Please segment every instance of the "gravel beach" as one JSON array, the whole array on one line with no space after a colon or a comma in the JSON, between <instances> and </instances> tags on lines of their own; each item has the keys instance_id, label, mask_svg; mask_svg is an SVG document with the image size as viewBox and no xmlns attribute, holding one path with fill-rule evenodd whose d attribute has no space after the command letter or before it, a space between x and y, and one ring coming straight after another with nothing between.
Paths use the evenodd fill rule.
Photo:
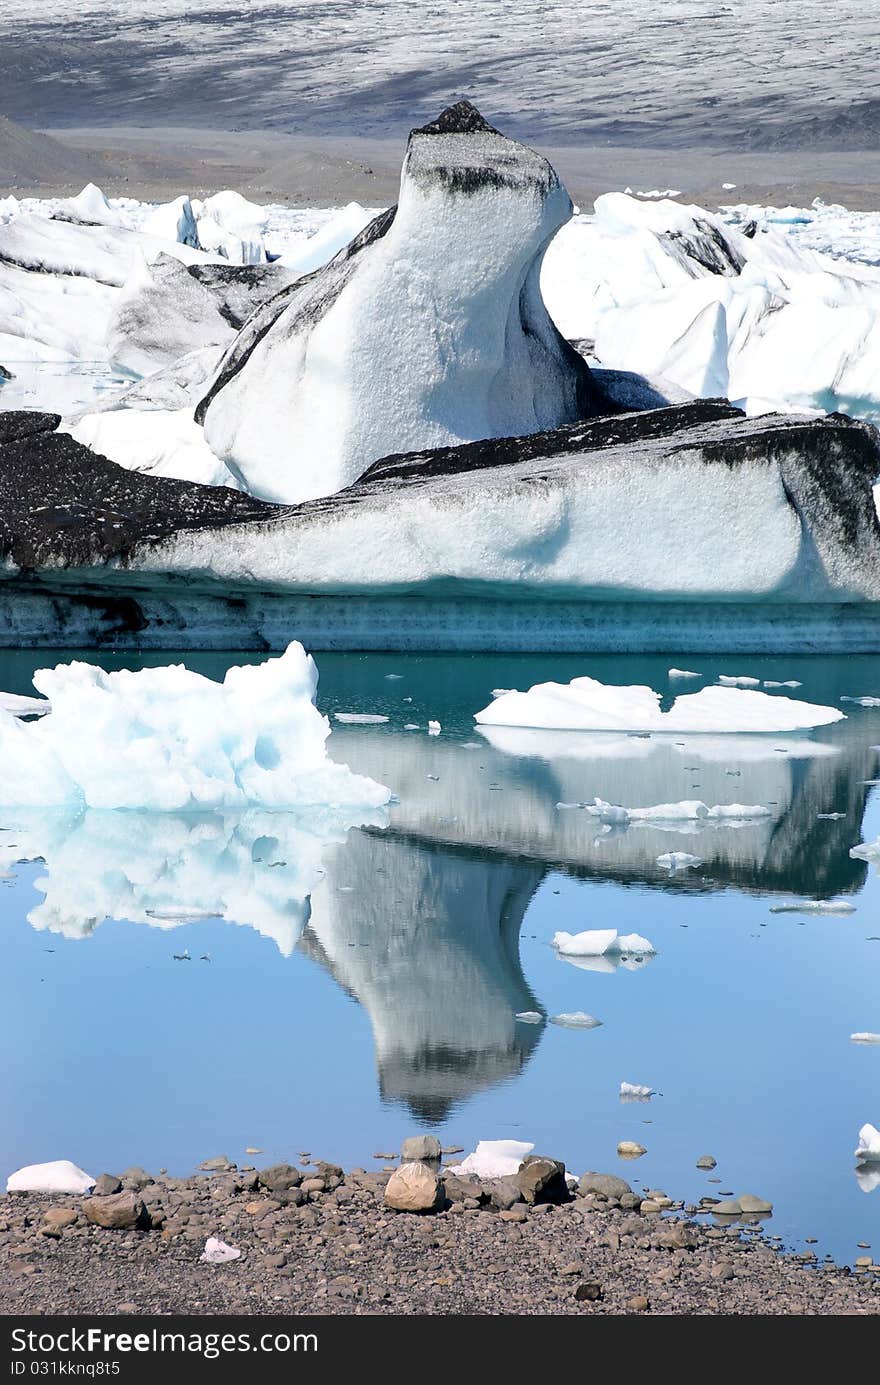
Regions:
<instances>
[{"instance_id":1,"label":"gravel beach","mask_svg":"<svg viewBox=\"0 0 880 1385\"><path fill-rule=\"evenodd\" d=\"M566 1188L558 1162L533 1155L514 1177L486 1182L436 1171L434 1164L408 1164L403 1178L391 1170L347 1172L327 1163L237 1169L218 1158L215 1170L182 1179L130 1169L119 1178L103 1175L93 1196L7 1194L0 1202L0 1312L6 1314L384 1314L868 1314L880 1312L880 1271L867 1255L853 1268L817 1262L812 1252L784 1254L768 1243L772 1217L720 1217L671 1203L659 1189L647 1200L614 1175L584 1175L578 1186ZM210 1235L241 1252L227 1263L207 1263L200 1259ZM401 1200L438 1209L411 1213L387 1205Z\"/></svg>"}]
</instances>

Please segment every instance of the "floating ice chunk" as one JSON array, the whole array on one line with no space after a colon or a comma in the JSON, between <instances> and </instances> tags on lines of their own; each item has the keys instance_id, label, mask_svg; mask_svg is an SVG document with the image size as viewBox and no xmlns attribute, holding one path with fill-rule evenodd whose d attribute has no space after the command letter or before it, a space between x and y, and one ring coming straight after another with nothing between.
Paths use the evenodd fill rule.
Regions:
<instances>
[{"instance_id":1,"label":"floating ice chunk","mask_svg":"<svg viewBox=\"0 0 880 1385\"><path fill-rule=\"evenodd\" d=\"M795 680L785 680L781 681L773 680L763 680L763 686L769 688L779 688L783 687L790 688L802 687L802 682Z\"/></svg>"},{"instance_id":2,"label":"floating ice chunk","mask_svg":"<svg viewBox=\"0 0 880 1385\"><path fill-rule=\"evenodd\" d=\"M661 854L656 860L658 865L668 870L671 875L682 869L694 868L704 863L702 859L689 853L678 851Z\"/></svg>"},{"instance_id":3,"label":"floating ice chunk","mask_svg":"<svg viewBox=\"0 0 880 1385\"><path fill-rule=\"evenodd\" d=\"M702 674L692 671L675 668L668 669L668 677L671 679L689 679L700 678Z\"/></svg>"},{"instance_id":4,"label":"floating ice chunk","mask_svg":"<svg viewBox=\"0 0 880 1385\"><path fill-rule=\"evenodd\" d=\"M737 185L729 182L725 182L721 184L722 190L729 191L735 189Z\"/></svg>"},{"instance_id":5,"label":"floating ice chunk","mask_svg":"<svg viewBox=\"0 0 880 1385\"><path fill-rule=\"evenodd\" d=\"M11 1174L7 1180L7 1192L32 1192L78 1194L88 1194L94 1186L96 1179L68 1160L58 1160L40 1164L26 1166Z\"/></svg>"},{"instance_id":6,"label":"floating ice chunk","mask_svg":"<svg viewBox=\"0 0 880 1385\"><path fill-rule=\"evenodd\" d=\"M363 713L333 712L334 719L346 724L374 724L387 723L390 718L386 715L371 713Z\"/></svg>"},{"instance_id":7,"label":"floating ice chunk","mask_svg":"<svg viewBox=\"0 0 880 1385\"><path fill-rule=\"evenodd\" d=\"M520 1022L530 1024L537 1024L542 1022L543 1016L540 1012L534 1011L524 1011L516 1013L515 1019Z\"/></svg>"},{"instance_id":8,"label":"floating ice chunk","mask_svg":"<svg viewBox=\"0 0 880 1385\"><path fill-rule=\"evenodd\" d=\"M718 684L722 686L729 687L758 688L762 680L749 676L738 675L740 676L719 675L718 680Z\"/></svg>"},{"instance_id":9,"label":"floating ice chunk","mask_svg":"<svg viewBox=\"0 0 880 1385\"><path fill-rule=\"evenodd\" d=\"M868 708L873 708L880 707L880 697L872 696L847 696L845 695L840 697L840 701L849 703Z\"/></svg>"},{"instance_id":10,"label":"floating ice chunk","mask_svg":"<svg viewBox=\"0 0 880 1385\"><path fill-rule=\"evenodd\" d=\"M859 1143L854 1153L855 1158L864 1163L880 1162L880 1130L868 1122L859 1130Z\"/></svg>"},{"instance_id":11,"label":"floating ice chunk","mask_svg":"<svg viewBox=\"0 0 880 1385\"><path fill-rule=\"evenodd\" d=\"M0 709L7 712L16 717L41 716L51 711L51 705L46 698L36 698L29 696L0 692Z\"/></svg>"},{"instance_id":12,"label":"floating ice chunk","mask_svg":"<svg viewBox=\"0 0 880 1385\"><path fill-rule=\"evenodd\" d=\"M428 734L432 736L436 736L440 734L442 728L440 722L435 720L428 720Z\"/></svg>"},{"instance_id":13,"label":"floating ice chunk","mask_svg":"<svg viewBox=\"0 0 880 1385\"><path fill-rule=\"evenodd\" d=\"M221 684L178 665L110 673L79 661L36 672L33 685L51 699L52 714L26 723L0 710L0 800L18 805L149 809L157 811L258 806L280 808L346 804L375 807L388 802L389 790L326 757L329 724L314 705L318 669L299 643L291 643L283 655L258 665L229 668Z\"/></svg>"},{"instance_id":14,"label":"floating ice chunk","mask_svg":"<svg viewBox=\"0 0 880 1385\"><path fill-rule=\"evenodd\" d=\"M856 912L856 906L847 900L841 899L794 901L771 906L770 912L775 914L794 913L821 915L847 915Z\"/></svg>"},{"instance_id":15,"label":"floating ice chunk","mask_svg":"<svg viewBox=\"0 0 880 1385\"><path fill-rule=\"evenodd\" d=\"M586 1030L601 1026L602 1021L584 1012L564 1012L550 1017L550 1022L561 1027Z\"/></svg>"},{"instance_id":16,"label":"floating ice chunk","mask_svg":"<svg viewBox=\"0 0 880 1385\"><path fill-rule=\"evenodd\" d=\"M554 933L551 946L564 955L601 955L608 951L616 941L618 935L616 929L587 930L574 935L563 931Z\"/></svg>"},{"instance_id":17,"label":"floating ice chunk","mask_svg":"<svg viewBox=\"0 0 880 1385\"><path fill-rule=\"evenodd\" d=\"M645 1101L654 1095L654 1089L649 1086L637 1084L632 1084L622 1080L620 1085L619 1094L621 1099L627 1101Z\"/></svg>"},{"instance_id":18,"label":"floating ice chunk","mask_svg":"<svg viewBox=\"0 0 880 1385\"><path fill-rule=\"evenodd\" d=\"M602 730L717 733L794 731L829 724L843 719L843 713L834 708L806 703L749 689L708 686L693 694L678 695L667 713L660 710L660 695L647 686L609 686L589 677L579 677L565 685L553 682L535 685L526 692L513 691L502 695L475 715L480 725L524 727L555 730Z\"/></svg>"},{"instance_id":19,"label":"floating ice chunk","mask_svg":"<svg viewBox=\"0 0 880 1385\"><path fill-rule=\"evenodd\" d=\"M850 1034L850 1041L855 1043L869 1045L880 1045L880 1034L866 1031L861 1031Z\"/></svg>"},{"instance_id":20,"label":"floating ice chunk","mask_svg":"<svg viewBox=\"0 0 880 1385\"><path fill-rule=\"evenodd\" d=\"M632 954L651 956L656 955L656 951L652 943L646 938L636 933L618 935L616 945L609 950L625 955Z\"/></svg>"},{"instance_id":21,"label":"floating ice chunk","mask_svg":"<svg viewBox=\"0 0 880 1385\"><path fill-rule=\"evenodd\" d=\"M481 1179L491 1179L511 1176L517 1173L523 1161L535 1148L534 1144L512 1140L478 1141L476 1149L465 1158L460 1164L450 1167L449 1172L455 1174L471 1174Z\"/></svg>"},{"instance_id":22,"label":"floating ice chunk","mask_svg":"<svg viewBox=\"0 0 880 1385\"><path fill-rule=\"evenodd\" d=\"M846 817L846 813L842 812L830 812L826 813L816 813L817 820L826 820L835 821L844 819Z\"/></svg>"},{"instance_id":23,"label":"floating ice chunk","mask_svg":"<svg viewBox=\"0 0 880 1385\"><path fill-rule=\"evenodd\" d=\"M242 1253L240 1249L233 1247L216 1237L209 1237L206 1241L205 1247L200 1257L200 1261L213 1264L226 1263L240 1257Z\"/></svg>"},{"instance_id":24,"label":"floating ice chunk","mask_svg":"<svg viewBox=\"0 0 880 1385\"><path fill-rule=\"evenodd\" d=\"M268 225L268 215L265 208L248 200L235 191L223 190L193 205L199 242L205 250L218 250L233 262L241 264L255 264L265 262L267 257L263 241Z\"/></svg>"}]
</instances>

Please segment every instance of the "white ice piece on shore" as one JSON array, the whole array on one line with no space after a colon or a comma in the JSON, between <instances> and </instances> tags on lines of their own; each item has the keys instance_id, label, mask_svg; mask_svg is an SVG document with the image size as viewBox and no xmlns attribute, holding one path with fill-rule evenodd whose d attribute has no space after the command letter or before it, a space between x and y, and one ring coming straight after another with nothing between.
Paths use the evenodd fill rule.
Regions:
<instances>
[{"instance_id":1,"label":"white ice piece on shore","mask_svg":"<svg viewBox=\"0 0 880 1385\"><path fill-rule=\"evenodd\" d=\"M650 1086L638 1084L632 1084L622 1080L620 1085L619 1094L620 1098L625 1101L647 1101L655 1094L655 1090Z\"/></svg>"},{"instance_id":2,"label":"white ice piece on shore","mask_svg":"<svg viewBox=\"0 0 880 1385\"><path fill-rule=\"evenodd\" d=\"M257 665L231 667L219 683L178 665L110 673L80 661L36 671L33 685L51 701L52 714L28 723L0 710L0 801L17 806L62 806L177 811L198 808L292 808L327 805L376 807L389 802L389 790L328 758L325 745L330 724L314 705L318 674L313 660L296 641L281 656Z\"/></svg>"},{"instance_id":3,"label":"white ice piece on shore","mask_svg":"<svg viewBox=\"0 0 880 1385\"><path fill-rule=\"evenodd\" d=\"M551 682L534 685L527 692L511 691L497 698L474 716L478 725L517 726L541 729L711 733L780 733L813 728L843 720L845 715L835 708L807 703L750 689L708 686L695 693L678 696L667 713L660 710L660 694L646 686L613 686L588 677L576 677L568 685Z\"/></svg>"},{"instance_id":4,"label":"white ice piece on shore","mask_svg":"<svg viewBox=\"0 0 880 1385\"><path fill-rule=\"evenodd\" d=\"M207 1238L204 1249L200 1257L200 1261L215 1264L230 1262L240 1257L242 1253L240 1249L229 1245L220 1239L212 1236Z\"/></svg>"},{"instance_id":5,"label":"white ice piece on shore","mask_svg":"<svg viewBox=\"0 0 880 1385\"><path fill-rule=\"evenodd\" d=\"M660 854L656 859L656 864L667 870L671 876L681 870L695 868L704 863L701 857L689 853L677 851Z\"/></svg>"},{"instance_id":6,"label":"white ice piece on shore","mask_svg":"<svg viewBox=\"0 0 880 1385\"><path fill-rule=\"evenodd\" d=\"M6 1187L7 1192L25 1192L60 1193L82 1195L90 1193L95 1183L96 1179L68 1160L58 1160L39 1164L25 1166L8 1176Z\"/></svg>"},{"instance_id":7,"label":"white ice piece on shore","mask_svg":"<svg viewBox=\"0 0 880 1385\"><path fill-rule=\"evenodd\" d=\"M853 1156L862 1163L869 1163L880 1162L880 1130L870 1123L866 1123L859 1131L859 1142Z\"/></svg>"},{"instance_id":8,"label":"white ice piece on shore","mask_svg":"<svg viewBox=\"0 0 880 1385\"><path fill-rule=\"evenodd\" d=\"M508 1177L517 1173L523 1161L535 1148L534 1144L512 1140L481 1140L474 1151L468 1155L462 1162L449 1168L450 1173L461 1175L470 1174L481 1179L488 1179Z\"/></svg>"},{"instance_id":9,"label":"white ice piece on shore","mask_svg":"<svg viewBox=\"0 0 880 1385\"><path fill-rule=\"evenodd\" d=\"M857 907L850 901L843 899L788 901L770 907L770 912L774 914L794 913L816 915L846 915L854 913Z\"/></svg>"}]
</instances>

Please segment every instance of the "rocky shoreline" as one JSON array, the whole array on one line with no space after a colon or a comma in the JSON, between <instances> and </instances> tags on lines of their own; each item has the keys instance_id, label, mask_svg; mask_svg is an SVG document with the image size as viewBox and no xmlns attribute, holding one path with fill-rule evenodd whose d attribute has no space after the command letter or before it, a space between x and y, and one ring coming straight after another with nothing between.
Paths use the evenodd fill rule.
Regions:
<instances>
[{"instance_id":1,"label":"rocky shoreline","mask_svg":"<svg viewBox=\"0 0 880 1385\"><path fill-rule=\"evenodd\" d=\"M100 1176L90 1197L9 1192L0 1201L0 1312L7 1314L469 1314L856 1314L880 1312L880 1270L866 1254L851 1267L817 1262L815 1253L785 1254L764 1238L769 1222L758 1197L725 1202L706 1197L699 1206L676 1203L660 1189L640 1194L615 1174L587 1173L576 1183L558 1160L530 1155L510 1177L488 1179L452 1172L432 1157L432 1136L405 1143L400 1163L373 1172L301 1157L299 1164L237 1167L224 1157L208 1160L193 1177L178 1178L137 1168ZM209 1236L238 1253L223 1263L203 1259Z\"/></svg>"}]
</instances>

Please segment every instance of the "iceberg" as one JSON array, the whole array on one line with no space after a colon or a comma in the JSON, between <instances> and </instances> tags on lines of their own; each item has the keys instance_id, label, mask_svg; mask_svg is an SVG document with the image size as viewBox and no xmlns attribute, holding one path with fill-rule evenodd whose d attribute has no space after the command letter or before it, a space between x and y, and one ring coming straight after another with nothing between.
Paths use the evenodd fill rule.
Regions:
<instances>
[{"instance_id":1,"label":"iceberg","mask_svg":"<svg viewBox=\"0 0 880 1385\"><path fill-rule=\"evenodd\" d=\"M551 682L533 686L527 692L511 691L499 696L474 716L477 724L489 726L515 726L567 730L607 730L661 732L741 733L788 732L831 724L844 718L840 710L755 691L717 686L705 687L696 693L677 696L668 712L661 711L660 694L645 686L618 687L587 677L578 677L566 685Z\"/></svg>"},{"instance_id":2,"label":"iceberg","mask_svg":"<svg viewBox=\"0 0 880 1385\"><path fill-rule=\"evenodd\" d=\"M654 955L655 949L649 940L637 934L619 935L615 929L587 930L577 934L561 931L554 934L551 944L559 954L567 956L599 956L609 953Z\"/></svg>"},{"instance_id":3,"label":"iceberg","mask_svg":"<svg viewBox=\"0 0 880 1385\"><path fill-rule=\"evenodd\" d=\"M818 915L847 915L856 912L856 906L848 900L836 899L829 900L811 900L786 902L771 906L770 912L775 914L788 913L796 913Z\"/></svg>"},{"instance_id":4,"label":"iceberg","mask_svg":"<svg viewBox=\"0 0 880 1385\"><path fill-rule=\"evenodd\" d=\"M864 1031L856 1032L850 1035L850 1041L856 1043L868 1045L880 1045L880 1034Z\"/></svg>"},{"instance_id":5,"label":"iceberg","mask_svg":"<svg viewBox=\"0 0 880 1385\"><path fill-rule=\"evenodd\" d=\"M68 1160L58 1160L50 1162L23 1167L7 1177L6 1193L19 1192L60 1193L83 1195L90 1193L96 1179Z\"/></svg>"},{"instance_id":6,"label":"iceberg","mask_svg":"<svg viewBox=\"0 0 880 1385\"><path fill-rule=\"evenodd\" d=\"M860 1128L858 1145L853 1156L862 1163L871 1163L880 1162L880 1131L870 1123L867 1123Z\"/></svg>"},{"instance_id":7,"label":"iceberg","mask_svg":"<svg viewBox=\"0 0 880 1385\"><path fill-rule=\"evenodd\" d=\"M661 854L656 859L656 864L669 871L669 875L674 875L680 870L695 868L703 864L702 858L692 854L680 851L674 851Z\"/></svg>"},{"instance_id":8,"label":"iceberg","mask_svg":"<svg viewBox=\"0 0 880 1385\"><path fill-rule=\"evenodd\" d=\"M563 1012L550 1017L550 1023L566 1028L586 1030L601 1026L602 1021L584 1012Z\"/></svg>"},{"instance_id":9,"label":"iceberg","mask_svg":"<svg viewBox=\"0 0 880 1385\"><path fill-rule=\"evenodd\" d=\"M652 1097L655 1093L653 1088L649 1086L638 1084L632 1084L625 1081L621 1081L619 1092L621 1100L628 1101L646 1101Z\"/></svg>"},{"instance_id":10,"label":"iceberg","mask_svg":"<svg viewBox=\"0 0 880 1385\"><path fill-rule=\"evenodd\" d=\"M474 1151L459 1164L449 1167L449 1172L458 1175L470 1174L482 1180L508 1177L516 1174L524 1160L535 1148L534 1144L512 1140L481 1140Z\"/></svg>"},{"instance_id":11,"label":"iceberg","mask_svg":"<svg viewBox=\"0 0 880 1385\"><path fill-rule=\"evenodd\" d=\"M0 710L0 801L18 806L151 810L165 812L257 806L278 810L330 804L376 808L388 802L390 792L377 782L354 774L325 755L329 724L314 705L318 669L299 643L293 642L281 656L253 666L231 667L220 684L178 665L110 673L79 661L36 672L33 685L51 701L52 713L29 723Z\"/></svg>"},{"instance_id":12,"label":"iceberg","mask_svg":"<svg viewBox=\"0 0 880 1385\"><path fill-rule=\"evenodd\" d=\"M373 461L393 453L556 428L593 413L599 396L584 361L560 335L547 313L539 288L540 265L548 242L573 211L570 199L547 160L490 128L471 104L464 100L409 136L397 206L380 215L324 268L302 278L255 313L229 349L197 413L210 448L242 475L250 493L269 500L292 503L332 494L355 481Z\"/></svg>"}]
</instances>

